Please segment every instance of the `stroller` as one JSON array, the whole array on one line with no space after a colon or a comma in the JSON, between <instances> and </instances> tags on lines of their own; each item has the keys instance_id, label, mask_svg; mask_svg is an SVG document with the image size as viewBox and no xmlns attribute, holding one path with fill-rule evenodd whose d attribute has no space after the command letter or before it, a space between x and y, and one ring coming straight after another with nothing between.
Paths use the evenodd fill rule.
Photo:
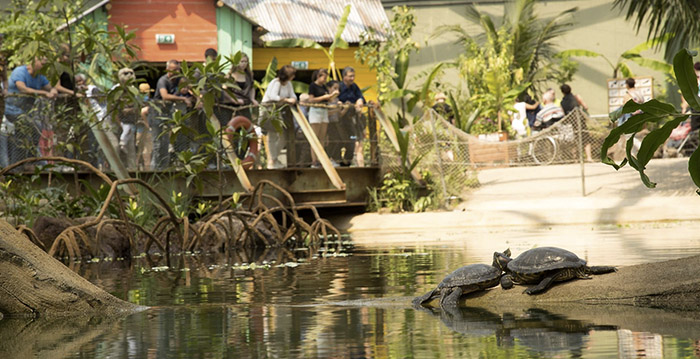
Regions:
<instances>
[{"instance_id":1,"label":"stroller","mask_svg":"<svg viewBox=\"0 0 700 359\"><path fill-rule=\"evenodd\" d=\"M686 120L673 130L667 141L663 147L663 158L676 157L688 157L697 149L700 142L698 135L699 129L692 130L690 121Z\"/></svg>"}]
</instances>

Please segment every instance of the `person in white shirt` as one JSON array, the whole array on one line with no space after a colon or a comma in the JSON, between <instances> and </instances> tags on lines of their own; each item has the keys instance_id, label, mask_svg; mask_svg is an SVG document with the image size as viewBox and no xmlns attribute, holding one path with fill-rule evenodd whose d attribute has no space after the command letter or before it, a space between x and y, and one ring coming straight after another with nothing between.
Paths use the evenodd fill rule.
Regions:
<instances>
[{"instance_id":1,"label":"person in white shirt","mask_svg":"<svg viewBox=\"0 0 700 359\"><path fill-rule=\"evenodd\" d=\"M270 82L264 95L262 100L262 104L277 104L274 106L293 105L297 103L297 98L292 85L292 81L295 77L296 69L289 65L284 65L278 72L277 77ZM279 159L280 152L286 145L286 132L278 132L267 114L273 113L272 109L262 105L263 117L261 126L267 131L269 142L268 168L282 168L283 164ZM288 116L290 112L285 110L282 116Z\"/></svg>"}]
</instances>

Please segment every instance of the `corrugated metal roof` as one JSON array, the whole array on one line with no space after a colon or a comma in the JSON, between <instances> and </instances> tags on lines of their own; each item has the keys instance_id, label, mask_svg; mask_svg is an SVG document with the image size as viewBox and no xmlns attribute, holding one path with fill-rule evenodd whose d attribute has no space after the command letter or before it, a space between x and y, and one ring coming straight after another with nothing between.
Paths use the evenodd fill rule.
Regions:
<instances>
[{"instance_id":1,"label":"corrugated metal roof","mask_svg":"<svg viewBox=\"0 0 700 359\"><path fill-rule=\"evenodd\" d=\"M333 41L337 25L343 13L345 6L349 4L352 6L347 25L342 38L349 43L358 43L360 39L360 34L368 28L373 28L383 35L383 30L390 24L380 0L222 0L225 4L262 25L269 32L261 38L265 41L270 41L293 38L308 38L320 43L329 43Z\"/></svg>"}]
</instances>

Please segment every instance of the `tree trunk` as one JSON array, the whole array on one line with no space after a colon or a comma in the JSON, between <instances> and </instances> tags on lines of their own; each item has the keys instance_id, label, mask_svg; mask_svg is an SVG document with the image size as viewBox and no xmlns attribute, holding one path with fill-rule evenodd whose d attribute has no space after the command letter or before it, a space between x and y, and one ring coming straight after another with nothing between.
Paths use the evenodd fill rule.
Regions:
<instances>
[{"instance_id":1,"label":"tree trunk","mask_svg":"<svg viewBox=\"0 0 700 359\"><path fill-rule=\"evenodd\" d=\"M13 227L4 220L0 220L0 313L9 316L34 316L51 317L74 316L107 316L128 314L146 308L120 300L89 282L43 251L17 232Z\"/></svg>"}]
</instances>

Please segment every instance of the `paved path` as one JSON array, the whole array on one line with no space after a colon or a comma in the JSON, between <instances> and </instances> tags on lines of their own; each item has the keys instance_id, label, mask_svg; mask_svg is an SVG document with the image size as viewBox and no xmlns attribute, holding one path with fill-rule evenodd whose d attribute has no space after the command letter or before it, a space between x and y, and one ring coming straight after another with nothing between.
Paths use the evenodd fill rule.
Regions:
<instances>
[{"instance_id":1,"label":"paved path","mask_svg":"<svg viewBox=\"0 0 700 359\"><path fill-rule=\"evenodd\" d=\"M585 164L585 196L582 195L581 168L579 164L512 168L486 169L479 172L480 187L467 194L465 200L452 211L412 214L365 214L337 222L341 228L348 231L377 230L443 228L448 227L541 226L575 224L617 224L654 221L700 220L700 199L687 171L688 158L674 159L655 159L650 162L647 172L651 180L658 183L656 189L648 189L643 185L637 172L628 166L618 171L609 166L598 163Z\"/></svg>"}]
</instances>

